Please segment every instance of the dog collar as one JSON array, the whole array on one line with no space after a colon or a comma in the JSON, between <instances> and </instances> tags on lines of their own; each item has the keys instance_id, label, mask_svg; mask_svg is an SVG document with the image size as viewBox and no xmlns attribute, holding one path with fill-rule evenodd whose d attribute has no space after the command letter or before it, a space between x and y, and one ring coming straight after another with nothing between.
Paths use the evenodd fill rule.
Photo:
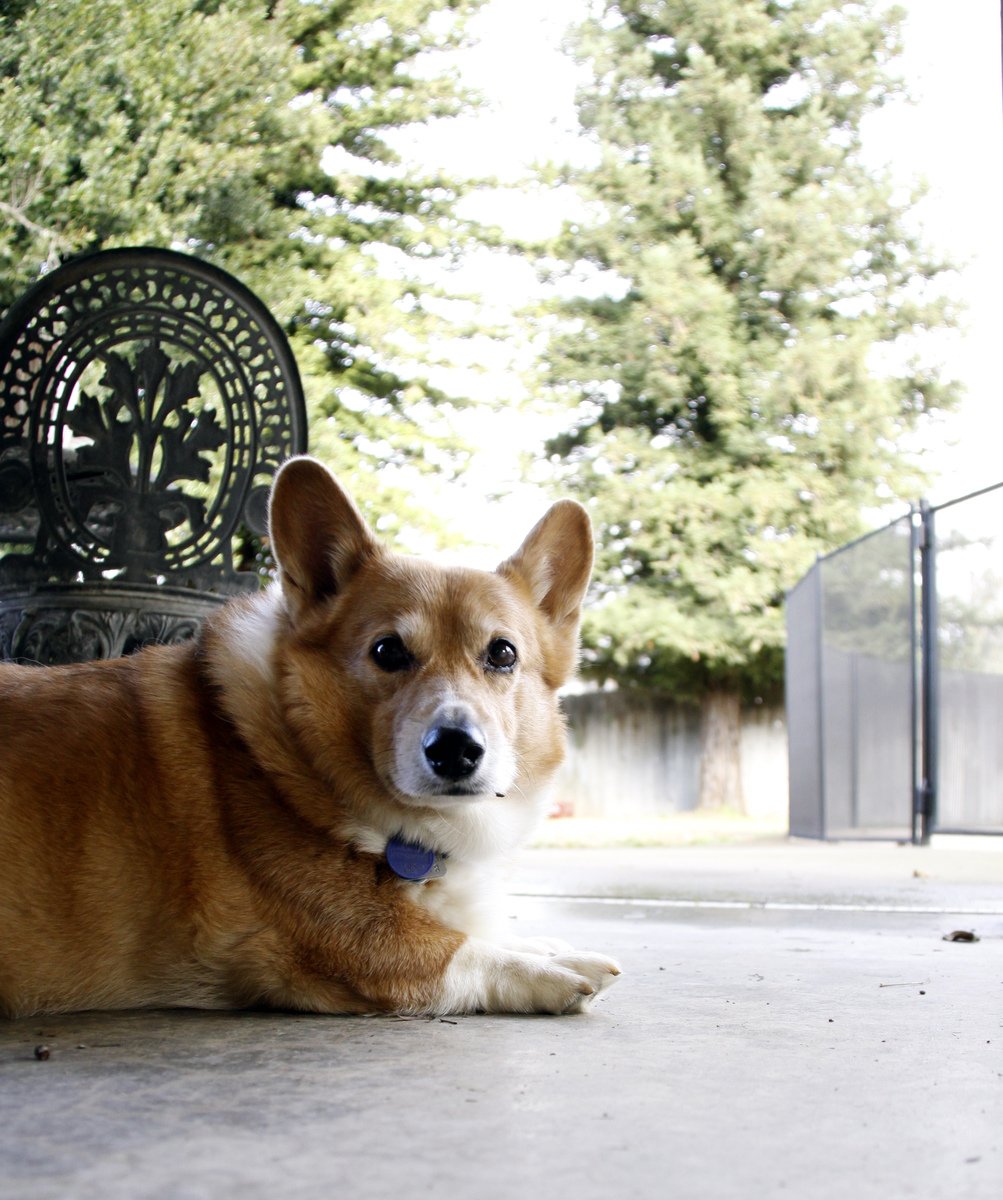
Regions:
<instances>
[{"instance_id":1,"label":"dog collar","mask_svg":"<svg viewBox=\"0 0 1003 1200\"><path fill-rule=\"evenodd\" d=\"M387 842L385 850L386 861L392 871L400 878L414 882L424 882L430 879L443 877L446 872L445 860L446 855L439 855L434 851L419 844L396 837Z\"/></svg>"}]
</instances>

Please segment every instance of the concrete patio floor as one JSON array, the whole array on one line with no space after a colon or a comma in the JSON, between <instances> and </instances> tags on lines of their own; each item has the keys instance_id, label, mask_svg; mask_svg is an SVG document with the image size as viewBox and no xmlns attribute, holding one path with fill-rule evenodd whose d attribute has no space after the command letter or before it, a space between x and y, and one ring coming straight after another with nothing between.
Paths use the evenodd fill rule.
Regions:
<instances>
[{"instance_id":1,"label":"concrete patio floor","mask_svg":"<svg viewBox=\"0 0 1003 1200\"><path fill-rule=\"evenodd\" d=\"M945 841L924 850L891 845L776 843L712 848L527 852L513 880L512 925L518 932L552 934L619 957L626 974L585 1016L565 1018L344 1019L267 1014L149 1013L95 1014L0 1023L0 1195L6 1200L193 1200L427 1196L495 1200L556 1192L580 1200L611 1197L733 1198L998 1200L1003 1193L1003 842ZM978 942L944 941L955 930L972 931Z\"/></svg>"}]
</instances>

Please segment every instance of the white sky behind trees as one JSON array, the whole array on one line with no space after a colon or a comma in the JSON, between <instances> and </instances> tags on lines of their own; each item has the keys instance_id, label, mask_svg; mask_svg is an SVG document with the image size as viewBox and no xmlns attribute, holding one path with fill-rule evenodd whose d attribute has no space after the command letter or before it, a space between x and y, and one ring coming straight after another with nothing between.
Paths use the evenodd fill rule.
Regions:
<instances>
[{"instance_id":1,"label":"white sky behind trees","mask_svg":"<svg viewBox=\"0 0 1003 1200\"><path fill-rule=\"evenodd\" d=\"M938 475L929 495L937 503L1003 480L1003 188L1003 85L1001 81L1000 4L995 0L905 0L904 50L898 66L915 103L898 103L875 115L865 130L865 147L871 162L890 165L903 182L925 178L929 191L915 208L915 218L932 246L961 268L949 284L949 292L965 306L960 330L934 339L948 374L963 381L967 392L959 410L942 423L942 440L931 438L931 458Z\"/></svg>"}]
</instances>

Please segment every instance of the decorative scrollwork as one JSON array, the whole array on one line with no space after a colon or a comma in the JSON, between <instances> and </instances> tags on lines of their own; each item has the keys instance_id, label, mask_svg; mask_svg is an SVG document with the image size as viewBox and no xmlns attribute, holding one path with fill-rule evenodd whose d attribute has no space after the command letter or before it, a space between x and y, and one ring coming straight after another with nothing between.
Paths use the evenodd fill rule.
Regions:
<instances>
[{"instance_id":1,"label":"decorative scrollwork","mask_svg":"<svg viewBox=\"0 0 1003 1200\"><path fill-rule=\"evenodd\" d=\"M113 351L106 354L102 384L109 392L103 401L81 388L77 404L67 410L65 427L86 444L77 451L76 479L79 483L83 524L93 523L95 510L110 513L110 559L127 561L133 556L161 555L168 549L167 532L186 522L194 535L206 530L206 499L188 494L178 485L184 481L208 482L212 463L209 455L227 441L214 410L192 411L188 403L198 400L201 368L192 362L174 366L159 346L150 342L139 350L133 363Z\"/></svg>"},{"instance_id":2,"label":"decorative scrollwork","mask_svg":"<svg viewBox=\"0 0 1003 1200\"><path fill-rule=\"evenodd\" d=\"M193 636L214 605L212 601L194 607L187 598L171 611L170 598L160 596L152 588L145 596L135 590L124 602L113 594L96 595L93 585L77 594L72 586L61 595L53 596L44 589L34 597L21 603L0 600L0 659L30 664L47 665L81 662L130 654L148 644L171 644L184 641Z\"/></svg>"},{"instance_id":3,"label":"decorative scrollwork","mask_svg":"<svg viewBox=\"0 0 1003 1200\"><path fill-rule=\"evenodd\" d=\"M306 448L306 414L298 372L285 335L258 299L230 275L191 256L155 249L110 250L69 261L31 288L0 321L0 657L48 663L118 656L149 642L177 641L191 635L224 595L257 586L256 574L234 570L234 541L244 529L264 534L270 481L283 459Z\"/></svg>"},{"instance_id":4,"label":"decorative scrollwork","mask_svg":"<svg viewBox=\"0 0 1003 1200\"><path fill-rule=\"evenodd\" d=\"M158 250L107 251L69 262L33 288L10 312L0 328L0 543L10 548L0 560L0 586L70 578L173 583L197 588L232 591L255 582L233 570L232 542L240 524L262 534L264 502L273 473L284 458L306 448L305 412L298 374L284 335L254 295L225 273L189 256Z\"/></svg>"}]
</instances>

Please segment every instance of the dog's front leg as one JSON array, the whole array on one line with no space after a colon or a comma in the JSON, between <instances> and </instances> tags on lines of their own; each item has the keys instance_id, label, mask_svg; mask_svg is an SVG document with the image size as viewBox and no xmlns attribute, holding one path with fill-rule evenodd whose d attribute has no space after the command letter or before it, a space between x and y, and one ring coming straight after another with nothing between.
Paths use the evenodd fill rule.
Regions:
<instances>
[{"instance_id":1,"label":"dog's front leg","mask_svg":"<svg viewBox=\"0 0 1003 1200\"><path fill-rule=\"evenodd\" d=\"M439 1015L482 1012L562 1014L584 1012L594 997L611 984L620 972L617 963L599 954L573 951L555 954L512 950L482 939L444 931L446 938L426 940L423 954L413 942L407 951L407 964L396 961L397 953L369 954L359 969L347 971L319 948L290 956L280 951L264 971L261 963L238 984L241 972L233 972L229 1003L239 1007L263 1004L270 1007L335 1014L394 1013L409 1015Z\"/></svg>"}]
</instances>

